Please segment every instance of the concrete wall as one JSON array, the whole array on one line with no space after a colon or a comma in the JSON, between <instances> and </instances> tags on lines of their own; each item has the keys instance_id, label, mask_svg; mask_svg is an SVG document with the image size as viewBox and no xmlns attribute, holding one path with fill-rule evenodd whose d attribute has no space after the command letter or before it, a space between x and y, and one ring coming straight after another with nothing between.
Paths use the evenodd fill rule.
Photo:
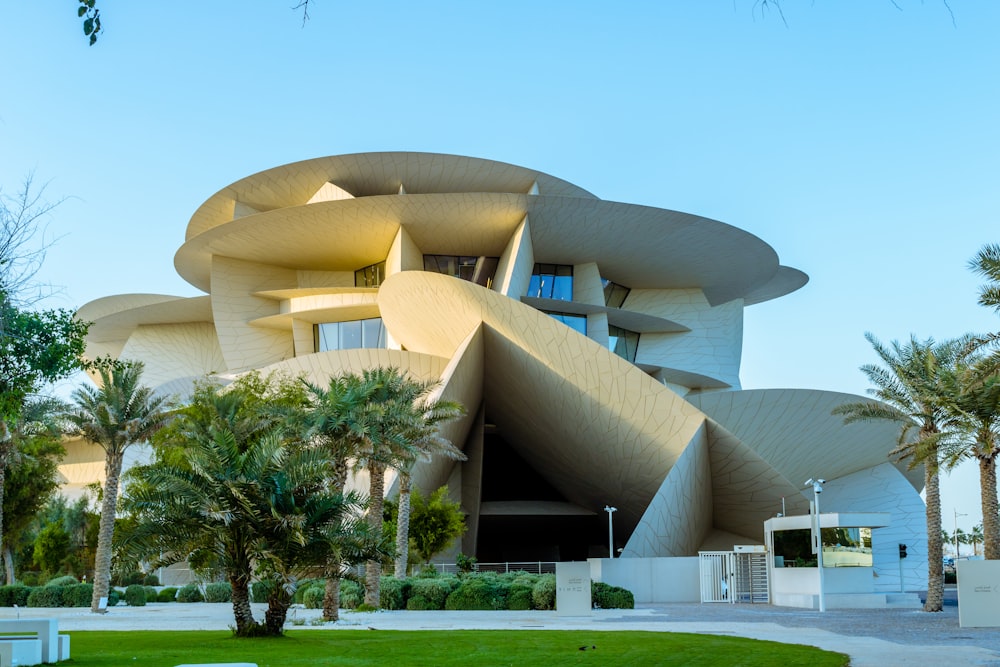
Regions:
<instances>
[{"instance_id":1,"label":"concrete wall","mask_svg":"<svg viewBox=\"0 0 1000 667\"><path fill-rule=\"evenodd\" d=\"M699 557L676 557L674 558L647 558L587 559L591 567L591 579L630 590L633 594L636 603L665 602L700 602L699 571Z\"/></svg>"}]
</instances>

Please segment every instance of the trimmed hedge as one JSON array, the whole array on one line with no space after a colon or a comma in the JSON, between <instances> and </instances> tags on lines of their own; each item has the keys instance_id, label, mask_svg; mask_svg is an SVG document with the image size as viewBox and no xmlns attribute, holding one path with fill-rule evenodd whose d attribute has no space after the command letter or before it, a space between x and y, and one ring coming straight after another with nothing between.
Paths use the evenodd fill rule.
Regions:
<instances>
[{"instance_id":1,"label":"trimmed hedge","mask_svg":"<svg viewBox=\"0 0 1000 667\"><path fill-rule=\"evenodd\" d=\"M143 589L145 593L146 601L148 603L153 603L158 601L158 594L156 590L152 585L144 585Z\"/></svg>"},{"instance_id":2,"label":"trimmed hedge","mask_svg":"<svg viewBox=\"0 0 1000 667\"><path fill-rule=\"evenodd\" d=\"M266 603L273 583L269 581L258 581L252 583L250 586L250 598L252 603Z\"/></svg>"},{"instance_id":3,"label":"trimmed hedge","mask_svg":"<svg viewBox=\"0 0 1000 667\"><path fill-rule=\"evenodd\" d=\"M306 609L322 609L325 595L325 586L312 585L306 587L303 592L302 601Z\"/></svg>"},{"instance_id":4,"label":"trimmed hedge","mask_svg":"<svg viewBox=\"0 0 1000 667\"><path fill-rule=\"evenodd\" d=\"M63 586L43 586L32 589L27 599L27 607L48 608L62 607L65 587Z\"/></svg>"},{"instance_id":5,"label":"trimmed hedge","mask_svg":"<svg viewBox=\"0 0 1000 667\"><path fill-rule=\"evenodd\" d=\"M65 587L63 597L63 605L69 607L90 607L92 602L93 594L93 584L85 583L70 585Z\"/></svg>"},{"instance_id":6,"label":"trimmed hedge","mask_svg":"<svg viewBox=\"0 0 1000 667\"><path fill-rule=\"evenodd\" d=\"M157 592L156 601L162 603L175 602L178 590L176 587L166 587Z\"/></svg>"},{"instance_id":7,"label":"trimmed hedge","mask_svg":"<svg viewBox=\"0 0 1000 667\"><path fill-rule=\"evenodd\" d=\"M520 583L512 583L508 596L508 609L521 611L532 609L532 587L526 584Z\"/></svg>"},{"instance_id":8,"label":"trimmed hedge","mask_svg":"<svg viewBox=\"0 0 1000 667\"><path fill-rule=\"evenodd\" d=\"M142 582L143 585L148 586L155 587L160 585L159 579L157 575L151 573L145 576Z\"/></svg>"},{"instance_id":9,"label":"trimmed hedge","mask_svg":"<svg viewBox=\"0 0 1000 667\"><path fill-rule=\"evenodd\" d=\"M509 579L492 576L483 575L479 577L464 577L461 583L447 598L445 608L449 610L501 610L507 608L507 599L511 585Z\"/></svg>"},{"instance_id":10,"label":"trimmed hedge","mask_svg":"<svg viewBox=\"0 0 1000 667\"><path fill-rule=\"evenodd\" d=\"M5 607L13 607L15 604L20 607L27 606L27 600L31 592L31 588L25 585L19 584L0 586L0 606Z\"/></svg>"},{"instance_id":11,"label":"trimmed hedge","mask_svg":"<svg viewBox=\"0 0 1000 667\"><path fill-rule=\"evenodd\" d=\"M364 587L352 579L342 579L340 583L340 607L346 609L355 609L364 601Z\"/></svg>"},{"instance_id":12,"label":"trimmed hedge","mask_svg":"<svg viewBox=\"0 0 1000 667\"><path fill-rule=\"evenodd\" d=\"M551 610L555 609L556 588L556 578L554 574L546 574L540 576L532 589L532 604L535 609L542 610Z\"/></svg>"},{"instance_id":13,"label":"trimmed hedge","mask_svg":"<svg viewBox=\"0 0 1000 667\"><path fill-rule=\"evenodd\" d=\"M634 597L631 591L621 587L613 586L603 582L592 582L591 588L592 602L594 608L601 609L634 609Z\"/></svg>"},{"instance_id":14,"label":"trimmed hedge","mask_svg":"<svg viewBox=\"0 0 1000 667\"><path fill-rule=\"evenodd\" d=\"M444 610L447 598L459 585L458 579L454 577L442 577L428 578L418 577L411 582L410 595L406 603L406 609L413 610Z\"/></svg>"},{"instance_id":15,"label":"trimmed hedge","mask_svg":"<svg viewBox=\"0 0 1000 667\"><path fill-rule=\"evenodd\" d=\"M125 591L124 598L125 603L131 607L138 607L146 605L146 593L144 587L140 584L132 584L127 587Z\"/></svg>"},{"instance_id":16,"label":"trimmed hedge","mask_svg":"<svg viewBox=\"0 0 1000 667\"><path fill-rule=\"evenodd\" d=\"M206 585L204 596L206 602L218 603L223 602L231 602L232 598L232 589L230 583L226 582L214 582Z\"/></svg>"},{"instance_id":17,"label":"trimmed hedge","mask_svg":"<svg viewBox=\"0 0 1000 667\"><path fill-rule=\"evenodd\" d=\"M66 586L78 584L79 582L73 575L63 575L50 580L44 585L49 586Z\"/></svg>"},{"instance_id":18,"label":"trimmed hedge","mask_svg":"<svg viewBox=\"0 0 1000 667\"><path fill-rule=\"evenodd\" d=\"M176 598L177 602L186 603L202 602L204 598L199 588L196 584L191 583L184 586L178 590Z\"/></svg>"},{"instance_id":19,"label":"trimmed hedge","mask_svg":"<svg viewBox=\"0 0 1000 667\"><path fill-rule=\"evenodd\" d=\"M401 610L406 608L406 603L411 585L411 579L399 579L383 576L380 581L380 607L389 610Z\"/></svg>"}]
</instances>

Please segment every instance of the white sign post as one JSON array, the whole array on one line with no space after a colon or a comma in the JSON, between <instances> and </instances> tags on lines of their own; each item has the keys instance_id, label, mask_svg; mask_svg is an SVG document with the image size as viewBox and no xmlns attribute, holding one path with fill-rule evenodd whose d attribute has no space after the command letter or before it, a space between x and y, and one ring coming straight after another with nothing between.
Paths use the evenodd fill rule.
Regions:
<instances>
[{"instance_id":1,"label":"white sign post","mask_svg":"<svg viewBox=\"0 0 1000 667\"><path fill-rule=\"evenodd\" d=\"M965 561L956 562L957 569L959 614L960 627L1000 627L1000 561Z\"/></svg>"},{"instance_id":2,"label":"white sign post","mask_svg":"<svg viewBox=\"0 0 1000 667\"><path fill-rule=\"evenodd\" d=\"M558 616L592 616L590 564L585 562L556 562L556 610Z\"/></svg>"}]
</instances>

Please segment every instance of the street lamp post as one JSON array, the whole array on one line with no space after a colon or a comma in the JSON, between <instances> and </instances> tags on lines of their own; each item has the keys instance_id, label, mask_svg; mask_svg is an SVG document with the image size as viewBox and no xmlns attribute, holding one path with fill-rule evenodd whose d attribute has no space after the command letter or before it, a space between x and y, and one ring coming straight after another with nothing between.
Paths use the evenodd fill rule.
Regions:
<instances>
[{"instance_id":1,"label":"street lamp post","mask_svg":"<svg viewBox=\"0 0 1000 667\"><path fill-rule=\"evenodd\" d=\"M613 520L613 513L618 509L614 507L606 505L604 509L608 514L609 557L614 559Z\"/></svg>"},{"instance_id":2,"label":"street lamp post","mask_svg":"<svg viewBox=\"0 0 1000 667\"><path fill-rule=\"evenodd\" d=\"M812 485L814 496L814 500L812 504L813 520L813 547L814 551L817 555L817 562L819 574L819 612L825 612L823 551L822 534L820 515L819 497L823 490L822 484L826 483L826 479L811 479L805 482L804 486L808 487Z\"/></svg>"},{"instance_id":3,"label":"street lamp post","mask_svg":"<svg viewBox=\"0 0 1000 667\"><path fill-rule=\"evenodd\" d=\"M954 509L954 531L953 536L955 545L956 553L956 567L960 555L959 550L959 539L957 521L958 516L969 516L964 513L958 513L956 509L952 508Z\"/></svg>"}]
</instances>

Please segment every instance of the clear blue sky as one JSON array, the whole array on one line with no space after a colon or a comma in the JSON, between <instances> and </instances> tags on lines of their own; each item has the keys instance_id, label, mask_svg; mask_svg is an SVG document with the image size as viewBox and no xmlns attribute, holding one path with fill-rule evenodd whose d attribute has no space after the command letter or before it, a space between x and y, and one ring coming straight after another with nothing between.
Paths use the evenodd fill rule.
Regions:
<instances>
[{"instance_id":1,"label":"clear blue sky","mask_svg":"<svg viewBox=\"0 0 1000 667\"><path fill-rule=\"evenodd\" d=\"M87 46L72 2L5 2L0 107L0 186L11 193L31 169L52 198L70 196L51 217L49 232L62 237L50 252L41 278L66 288L55 304L73 308L100 296L124 292L197 293L173 272L172 260L191 214L207 197L236 179L273 166L319 156L363 151L412 150L473 155L535 168L578 184L605 199L677 209L722 220L756 234L774 247L784 263L808 272L812 281L797 293L747 310L742 378L745 387L804 387L863 393L867 386L857 367L874 359L862 334L868 330L884 340L1000 329L998 316L976 305L977 280L965 265L983 243L1000 241L1000 96L998 86L1000 2L951 0L955 20L940 0L851 0L784 0L784 17L755 13L755 0L622 2L346 2L313 0L307 25L288 0L153 3L99 0L106 31L95 47ZM950 531L954 509L971 515L958 521L967 528L980 519L975 470L946 480L943 510Z\"/></svg>"}]
</instances>

